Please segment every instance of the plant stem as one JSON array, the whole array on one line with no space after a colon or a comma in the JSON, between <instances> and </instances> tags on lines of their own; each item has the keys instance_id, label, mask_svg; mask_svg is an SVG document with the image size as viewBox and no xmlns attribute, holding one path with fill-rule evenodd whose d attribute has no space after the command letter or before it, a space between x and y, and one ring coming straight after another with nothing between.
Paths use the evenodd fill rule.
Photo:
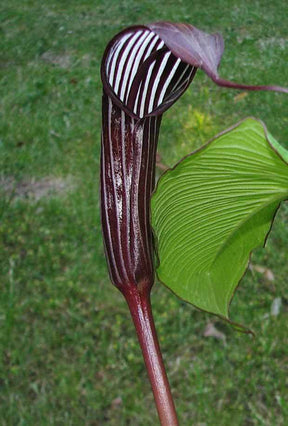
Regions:
<instances>
[{"instance_id":1,"label":"plant stem","mask_svg":"<svg viewBox=\"0 0 288 426\"><path fill-rule=\"evenodd\" d=\"M162 426L177 426L179 425L172 395L165 369L158 340L151 308L150 295L150 289L142 290L135 286L124 295L128 304L135 327L140 345L154 396L155 402L159 417Z\"/></svg>"}]
</instances>

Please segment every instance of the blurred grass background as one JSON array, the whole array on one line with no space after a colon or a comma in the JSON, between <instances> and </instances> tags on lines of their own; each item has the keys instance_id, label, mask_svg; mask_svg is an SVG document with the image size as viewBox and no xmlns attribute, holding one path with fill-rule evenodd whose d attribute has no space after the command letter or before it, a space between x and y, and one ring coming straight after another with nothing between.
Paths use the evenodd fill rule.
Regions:
<instances>
[{"instance_id":1,"label":"blurred grass background","mask_svg":"<svg viewBox=\"0 0 288 426\"><path fill-rule=\"evenodd\" d=\"M65 0L9 0L1 14L1 98L3 115L0 146L1 282L0 305L1 336L0 397L0 424L6 425L154 425L158 422L150 389L128 311L120 293L110 284L102 248L98 198L101 107L101 86L99 68L104 48L111 37L125 26L161 20L191 23L203 30L223 33L226 46L220 72L223 77L250 83L288 85L287 5L281 0L263 1L160 0L156 1L116 0L109 1ZM281 207L265 250L259 248L252 256L252 267L243 279L231 306L231 319L249 326L257 333L256 339L237 333L228 325L181 302L166 289L156 283L152 296L155 318L181 425L285 425L288 421L288 339L287 335L288 303L287 221L288 203ZM158 150L163 164L171 165L213 136L246 116L253 115L263 120L272 134L288 149L288 96L274 93L242 93L218 88L200 71L189 89L177 104L164 115ZM203 336L212 323L220 333L220 338ZM277 297L282 303L277 315L271 315L271 306Z\"/></svg>"}]
</instances>

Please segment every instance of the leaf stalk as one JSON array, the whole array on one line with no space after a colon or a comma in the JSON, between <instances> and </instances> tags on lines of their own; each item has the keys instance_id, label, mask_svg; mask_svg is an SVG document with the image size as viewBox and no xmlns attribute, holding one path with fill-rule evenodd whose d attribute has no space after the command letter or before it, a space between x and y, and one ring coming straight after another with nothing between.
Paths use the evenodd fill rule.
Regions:
<instances>
[{"instance_id":1,"label":"leaf stalk","mask_svg":"<svg viewBox=\"0 0 288 426\"><path fill-rule=\"evenodd\" d=\"M150 290L129 286L129 291L124 293L134 324L146 367L153 393L160 422L162 426L177 426L179 425L172 395L162 356L156 330L151 307Z\"/></svg>"}]
</instances>

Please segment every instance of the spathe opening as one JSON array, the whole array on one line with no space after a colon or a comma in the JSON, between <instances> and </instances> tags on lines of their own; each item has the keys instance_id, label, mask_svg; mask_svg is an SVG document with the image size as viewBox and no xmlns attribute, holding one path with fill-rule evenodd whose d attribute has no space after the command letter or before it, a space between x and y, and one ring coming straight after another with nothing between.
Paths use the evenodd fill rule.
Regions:
<instances>
[{"instance_id":1,"label":"spathe opening","mask_svg":"<svg viewBox=\"0 0 288 426\"><path fill-rule=\"evenodd\" d=\"M158 35L145 27L132 27L116 36L110 43L105 53L102 66L102 79L105 80L106 88L117 103L132 115L141 118L148 116L161 114L173 104L183 93L187 89L195 74L196 68L182 61L173 54L167 47Z\"/></svg>"}]
</instances>

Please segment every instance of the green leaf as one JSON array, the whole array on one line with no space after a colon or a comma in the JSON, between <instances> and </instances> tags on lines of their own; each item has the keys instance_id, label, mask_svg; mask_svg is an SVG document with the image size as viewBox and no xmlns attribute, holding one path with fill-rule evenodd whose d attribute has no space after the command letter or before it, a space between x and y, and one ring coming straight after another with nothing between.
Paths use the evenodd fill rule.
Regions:
<instances>
[{"instance_id":1,"label":"green leaf","mask_svg":"<svg viewBox=\"0 0 288 426\"><path fill-rule=\"evenodd\" d=\"M255 247L264 244L275 214L280 202L288 198L288 152L271 137L262 123L252 118L248 118L217 137L199 150L185 158L172 169L166 172L159 181L151 202L152 216L152 225L155 233L159 262L157 273L160 280L181 298L204 310L228 319L228 309L236 287L248 265L250 253Z\"/></svg>"}]
</instances>

